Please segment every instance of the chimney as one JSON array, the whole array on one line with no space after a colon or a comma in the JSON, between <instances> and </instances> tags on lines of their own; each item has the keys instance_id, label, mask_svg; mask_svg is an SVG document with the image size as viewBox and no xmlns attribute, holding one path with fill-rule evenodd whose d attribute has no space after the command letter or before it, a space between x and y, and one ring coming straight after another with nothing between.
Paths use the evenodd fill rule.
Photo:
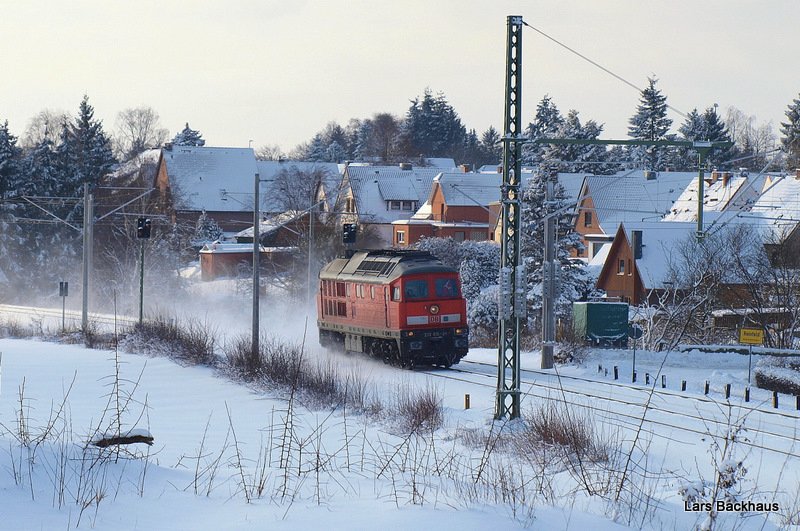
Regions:
<instances>
[{"instance_id":1,"label":"chimney","mask_svg":"<svg viewBox=\"0 0 800 531\"><path fill-rule=\"evenodd\" d=\"M399 169L404 171L408 171L412 170L412 164L408 163L400 163L399 165Z\"/></svg>"},{"instance_id":2,"label":"chimney","mask_svg":"<svg viewBox=\"0 0 800 531\"><path fill-rule=\"evenodd\" d=\"M498 174L502 174L503 172L503 167L502 165L498 165L497 168L497 172Z\"/></svg>"},{"instance_id":3,"label":"chimney","mask_svg":"<svg viewBox=\"0 0 800 531\"><path fill-rule=\"evenodd\" d=\"M632 239L633 255L634 259L642 259L642 230L633 230L631 234L632 234Z\"/></svg>"},{"instance_id":4,"label":"chimney","mask_svg":"<svg viewBox=\"0 0 800 531\"><path fill-rule=\"evenodd\" d=\"M798 168L797 170L796 168L796 173L795 178L798 180L800 180L800 168Z\"/></svg>"},{"instance_id":5,"label":"chimney","mask_svg":"<svg viewBox=\"0 0 800 531\"><path fill-rule=\"evenodd\" d=\"M657 172L650 170L645 170L644 173L645 180L655 180L657 176Z\"/></svg>"},{"instance_id":6,"label":"chimney","mask_svg":"<svg viewBox=\"0 0 800 531\"><path fill-rule=\"evenodd\" d=\"M748 168L744 167L739 168L740 176L741 176L747 179L749 172Z\"/></svg>"},{"instance_id":7,"label":"chimney","mask_svg":"<svg viewBox=\"0 0 800 531\"><path fill-rule=\"evenodd\" d=\"M729 184L730 180L732 176L732 172L727 171L722 173L722 186L726 188Z\"/></svg>"},{"instance_id":8,"label":"chimney","mask_svg":"<svg viewBox=\"0 0 800 531\"><path fill-rule=\"evenodd\" d=\"M471 171L471 165L467 164L461 164L459 167L463 173L470 173Z\"/></svg>"},{"instance_id":9,"label":"chimney","mask_svg":"<svg viewBox=\"0 0 800 531\"><path fill-rule=\"evenodd\" d=\"M720 173L716 170L713 170L710 175L710 179L707 179L708 183L709 184L715 184L720 177Z\"/></svg>"}]
</instances>

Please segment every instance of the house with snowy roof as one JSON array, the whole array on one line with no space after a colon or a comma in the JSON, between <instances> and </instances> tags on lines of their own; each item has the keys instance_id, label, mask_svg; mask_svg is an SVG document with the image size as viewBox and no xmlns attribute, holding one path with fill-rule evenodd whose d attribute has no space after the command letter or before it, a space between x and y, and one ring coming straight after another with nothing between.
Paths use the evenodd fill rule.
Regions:
<instances>
[{"instance_id":1,"label":"house with snowy roof","mask_svg":"<svg viewBox=\"0 0 800 531\"><path fill-rule=\"evenodd\" d=\"M337 197L335 210L344 222L358 223L361 232L373 235L375 245L381 247L391 247L393 240L393 222L410 219L425 202L430 194L434 178L444 170L436 167L417 167L403 163L396 166L368 166L351 164L346 167Z\"/></svg>"},{"instance_id":2,"label":"house with snowy roof","mask_svg":"<svg viewBox=\"0 0 800 531\"><path fill-rule=\"evenodd\" d=\"M758 222L763 232L764 245L772 261L780 259L793 267L800 267L800 168L793 175L789 175L781 179L772 181L752 206L749 212L740 214L740 217L752 222Z\"/></svg>"},{"instance_id":3,"label":"house with snowy roof","mask_svg":"<svg viewBox=\"0 0 800 531\"><path fill-rule=\"evenodd\" d=\"M616 298L634 305L638 305L646 301L648 297L668 288L669 276L669 258L677 249L679 244L696 234L696 225L689 222L657 222L621 222L610 245L600 253L589 265L597 265L602 259L602 264L596 285L600 289L606 292L607 297Z\"/></svg>"},{"instance_id":4,"label":"house with snowy roof","mask_svg":"<svg viewBox=\"0 0 800 531\"><path fill-rule=\"evenodd\" d=\"M173 221L194 224L203 211L227 232L237 232L253 224L254 190L255 175L259 176L260 181L259 208L266 215L273 215L292 208L306 208L314 202L314 186L291 186L292 176L324 175L323 181L334 188L340 179L337 165L332 163L281 161L257 161L253 150L249 148L230 148L168 145L161 150L153 186L158 190L158 209ZM287 206L287 189L292 190L306 190L297 199L298 205Z\"/></svg>"},{"instance_id":5,"label":"house with snowy roof","mask_svg":"<svg viewBox=\"0 0 800 531\"><path fill-rule=\"evenodd\" d=\"M429 196L421 208L409 219L393 221L393 246L402 248L417 243L421 237L450 237L458 241L470 240L480 241L493 239L497 213L488 207L499 199L501 179L500 174L458 173L449 172L439 174L434 178Z\"/></svg>"},{"instance_id":6,"label":"house with snowy roof","mask_svg":"<svg viewBox=\"0 0 800 531\"><path fill-rule=\"evenodd\" d=\"M703 200L703 212L743 211L749 210L762 194L763 190L779 176L773 174L757 173L751 173L744 169L737 172L723 171L714 171L704 176ZM664 217L664 221L696 221L698 216L698 187L699 177L695 176Z\"/></svg>"},{"instance_id":7,"label":"house with snowy roof","mask_svg":"<svg viewBox=\"0 0 800 531\"><path fill-rule=\"evenodd\" d=\"M637 223L661 220L670 210L696 174L685 172L655 172L635 170L620 172L614 175L589 175L584 178L579 192L574 225L574 229L580 236L584 247L583 251L573 251L576 257L590 260L600 251L603 246L613 241L621 223Z\"/></svg>"}]
</instances>

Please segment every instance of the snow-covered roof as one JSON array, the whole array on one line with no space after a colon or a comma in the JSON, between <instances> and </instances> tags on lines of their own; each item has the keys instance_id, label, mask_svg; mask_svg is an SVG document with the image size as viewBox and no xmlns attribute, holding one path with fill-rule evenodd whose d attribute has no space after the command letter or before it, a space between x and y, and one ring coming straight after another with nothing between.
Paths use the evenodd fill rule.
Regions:
<instances>
[{"instance_id":1,"label":"snow-covered roof","mask_svg":"<svg viewBox=\"0 0 800 531\"><path fill-rule=\"evenodd\" d=\"M669 268L669 258L677 248L680 243L686 241L696 233L696 224L689 222L673 222L663 221L659 222L627 222L622 224L629 245L632 245L632 231L642 231L642 257L636 260L636 267L646 289L663 289L668 276Z\"/></svg>"},{"instance_id":2,"label":"snow-covered roof","mask_svg":"<svg viewBox=\"0 0 800 531\"><path fill-rule=\"evenodd\" d=\"M502 181L501 174L459 173L443 173L435 178L443 195L445 203L449 206L486 206L501 199L500 189Z\"/></svg>"},{"instance_id":3,"label":"snow-covered roof","mask_svg":"<svg viewBox=\"0 0 800 531\"><path fill-rule=\"evenodd\" d=\"M791 175L774 183L766 189L759 199L754 203L747 219L752 222L753 218L763 220L764 227L768 230L767 239L774 241L782 241L795 229L800 221L800 179Z\"/></svg>"},{"instance_id":4,"label":"snow-covered roof","mask_svg":"<svg viewBox=\"0 0 800 531\"><path fill-rule=\"evenodd\" d=\"M587 175L586 173L558 173L557 176L558 183L563 187L566 197L573 201L577 201L585 179Z\"/></svg>"},{"instance_id":5,"label":"snow-covered roof","mask_svg":"<svg viewBox=\"0 0 800 531\"><path fill-rule=\"evenodd\" d=\"M162 154L176 206L180 210L233 211L253 211L253 201L254 177L257 172L255 154L251 148L229 148L182 146L175 146L170 149L163 149Z\"/></svg>"},{"instance_id":6,"label":"snow-covered roof","mask_svg":"<svg viewBox=\"0 0 800 531\"><path fill-rule=\"evenodd\" d=\"M631 222L658 221L665 215L697 174L686 172L661 172L654 178L648 179L642 170L621 172L610 176L587 176L585 180L586 186L593 202L598 222L605 233L614 234L621 222Z\"/></svg>"},{"instance_id":7,"label":"snow-covered roof","mask_svg":"<svg viewBox=\"0 0 800 531\"><path fill-rule=\"evenodd\" d=\"M390 210L387 206L387 201L414 201L420 206L428 199L434 178L441 173L441 169L430 167L413 167L409 169L402 169L398 166L359 166L349 165L346 171L347 179L355 199L357 211L362 220L374 223L390 223L396 220L410 218L413 212L400 210Z\"/></svg>"},{"instance_id":8,"label":"snow-covered roof","mask_svg":"<svg viewBox=\"0 0 800 531\"><path fill-rule=\"evenodd\" d=\"M259 234L263 236L272 232L289 223L306 215L307 211L298 212L296 211L287 211L261 220L259 224ZM253 227L251 226L235 234L235 238L253 238Z\"/></svg>"},{"instance_id":9,"label":"snow-covered roof","mask_svg":"<svg viewBox=\"0 0 800 531\"><path fill-rule=\"evenodd\" d=\"M441 171L450 171L456 168L455 160L451 158L446 158L440 157L438 158L425 158L425 165L432 167L437 168Z\"/></svg>"},{"instance_id":10,"label":"snow-covered roof","mask_svg":"<svg viewBox=\"0 0 800 531\"><path fill-rule=\"evenodd\" d=\"M282 211L278 193L271 188L277 186L274 179L282 171L300 171L309 173L318 169L324 176L323 183L334 189L338 188L340 177L338 166L334 163L291 161L257 161L253 150L249 148L229 148L186 146L175 146L170 149L162 149L162 153L177 209L183 210L230 211L252 211L255 174L259 175L260 183L261 210L268 212Z\"/></svg>"},{"instance_id":11,"label":"snow-covered roof","mask_svg":"<svg viewBox=\"0 0 800 531\"><path fill-rule=\"evenodd\" d=\"M705 184L703 196L703 213L710 212L728 210L740 211L749 209L759 197L762 189L767 178L767 174L750 174L746 172L718 172L705 177L704 181L710 179L714 181ZM697 217L698 178L695 176L678 199L674 203L664 220L669 221L695 221Z\"/></svg>"}]
</instances>

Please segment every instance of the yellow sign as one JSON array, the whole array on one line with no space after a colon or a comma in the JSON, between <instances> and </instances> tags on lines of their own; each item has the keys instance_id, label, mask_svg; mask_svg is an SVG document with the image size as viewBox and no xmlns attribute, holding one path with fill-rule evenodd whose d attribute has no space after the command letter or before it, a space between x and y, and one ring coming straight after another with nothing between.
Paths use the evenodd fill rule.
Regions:
<instances>
[{"instance_id":1,"label":"yellow sign","mask_svg":"<svg viewBox=\"0 0 800 531\"><path fill-rule=\"evenodd\" d=\"M739 342L744 344L755 345L762 345L764 340L764 332L762 329L748 328L741 328L739 331Z\"/></svg>"}]
</instances>

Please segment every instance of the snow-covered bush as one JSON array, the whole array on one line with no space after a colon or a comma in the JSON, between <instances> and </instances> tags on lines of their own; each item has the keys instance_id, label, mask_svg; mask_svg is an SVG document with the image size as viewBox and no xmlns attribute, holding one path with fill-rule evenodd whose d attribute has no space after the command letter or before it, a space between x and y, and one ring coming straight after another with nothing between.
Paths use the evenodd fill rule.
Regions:
<instances>
[{"instance_id":1,"label":"snow-covered bush","mask_svg":"<svg viewBox=\"0 0 800 531\"><path fill-rule=\"evenodd\" d=\"M756 363L755 374L755 381L757 387L792 395L800 395L800 357L764 356Z\"/></svg>"}]
</instances>

